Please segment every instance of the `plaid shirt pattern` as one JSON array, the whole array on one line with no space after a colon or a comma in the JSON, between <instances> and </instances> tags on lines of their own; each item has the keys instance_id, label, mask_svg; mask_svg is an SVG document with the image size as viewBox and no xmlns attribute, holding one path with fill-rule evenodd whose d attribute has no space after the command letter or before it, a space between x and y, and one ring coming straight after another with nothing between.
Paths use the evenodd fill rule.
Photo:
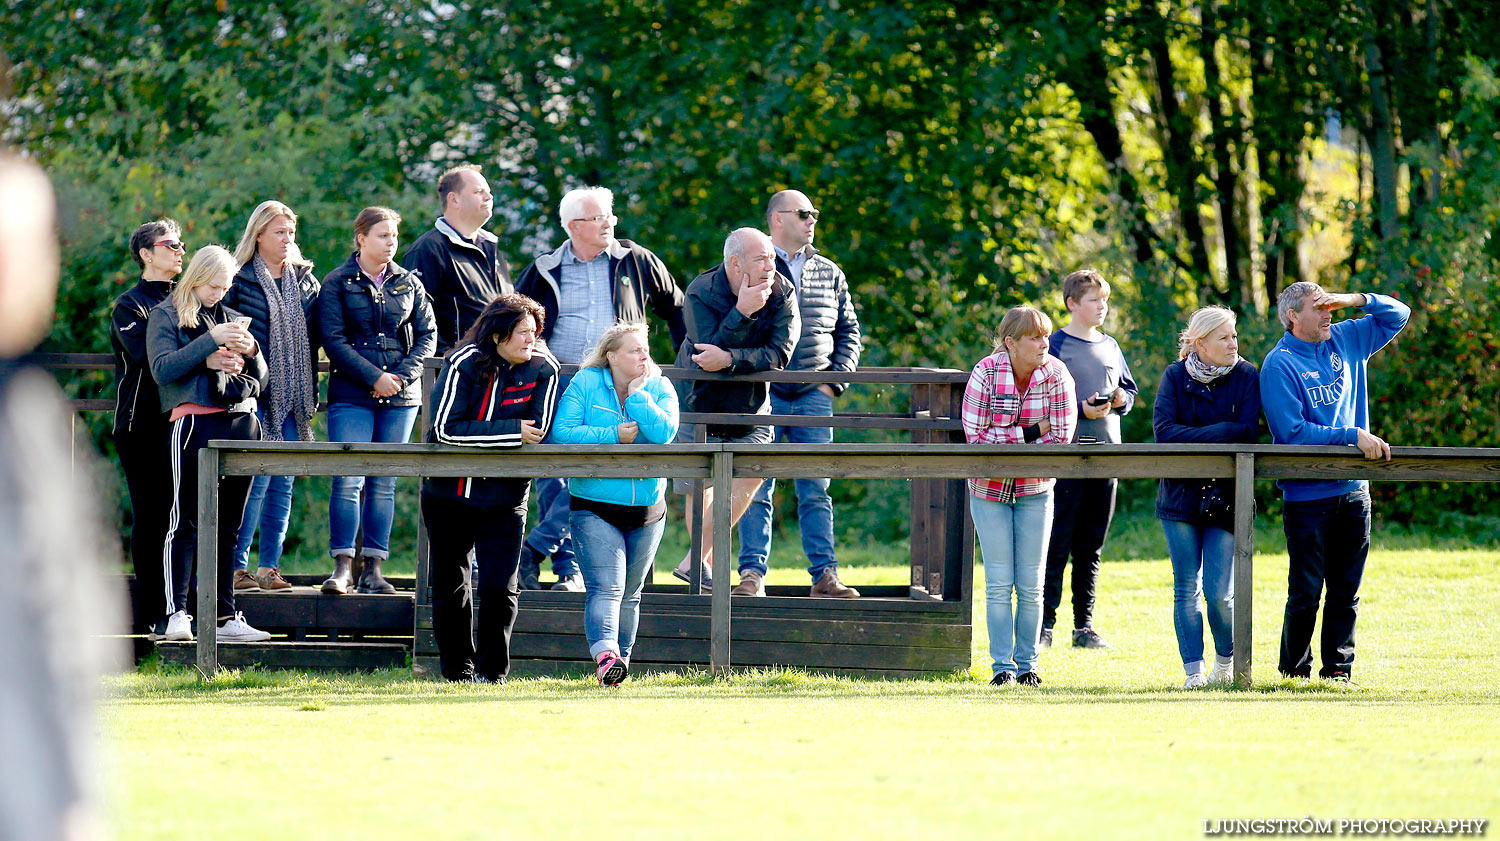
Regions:
<instances>
[{"instance_id":1,"label":"plaid shirt pattern","mask_svg":"<svg viewBox=\"0 0 1500 841\"><path fill-rule=\"evenodd\" d=\"M960 419L968 443L1009 444L1026 444L1023 428L1048 419L1050 431L1032 444L1068 443L1076 428L1078 411L1073 380L1064 363L1049 354L1033 374L1027 390L1023 393L1016 387L1007 353L1002 350L983 359L974 367L965 390ZM1042 493L1051 488L1055 478L1023 478L1019 479L969 479L969 491L978 498L1012 504L1017 497Z\"/></svg>"}]
</instances>

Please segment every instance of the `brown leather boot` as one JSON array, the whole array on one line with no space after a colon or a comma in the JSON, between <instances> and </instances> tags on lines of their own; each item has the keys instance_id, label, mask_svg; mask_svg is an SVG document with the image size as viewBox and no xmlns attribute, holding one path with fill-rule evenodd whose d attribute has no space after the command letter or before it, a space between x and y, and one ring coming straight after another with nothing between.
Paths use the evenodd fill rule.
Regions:
<instances>
[{"instance_id":1,"label":"brown leather boot","mask_svg":"<svg viewBox=\"0 0 1500 841\"><path fill-rule=\"evenodd\" d=\"M362 559L362 569L359 575L357 589L359 593L394 594L395 589L381 574L382 559L365 555Z\"/></svg>"},{"instance_id":2,"label":"brown leather boot","mask_svg":"<svg viewBox=\"0 0 1500 841\"><path fill-rule=\"evenodd\" d=\"M335 567L332 574L321 586L321 592L328 594L346 594L353 585L353 575L352 571L353 555L338 555L334 557Z\"/></svg>"},{"instance_id":3,"label":"brown leather boot","mask_svg":"<svg viewBox=\"0 0 1500 841\"><path fill-rule=\"evenodd\" d=\"M842 583L839 579L835 569L827 569L811 588L810 596L816 598L835 598L846 599L859 598L860 594L857 590Z\"/></svg>"}]
</instances>

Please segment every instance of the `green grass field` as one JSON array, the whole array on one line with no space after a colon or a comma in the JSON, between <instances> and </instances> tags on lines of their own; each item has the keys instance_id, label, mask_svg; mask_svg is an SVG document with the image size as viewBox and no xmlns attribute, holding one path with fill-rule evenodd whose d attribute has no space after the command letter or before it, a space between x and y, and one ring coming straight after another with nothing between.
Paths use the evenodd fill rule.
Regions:
<instances>
[{"instance_id":1,"label":"green grass field","mask_svg":"<svg viewBox=\"0 0 1500 841\"><path fill-rule=\"evenodd\" d=\"M1203 837L1203 820L1243 818L1500 818L1500 617L1500 552L1375 551L1366 575L1354 688L1277 681L1274 663L1286 562L1283 554L1258 557L1254 690L1183 692L1170 617L1170 569L1164 560L1106 563L1096 625L1115 646L1110 652L1057 648L1043 656L1041 689L989 687L982 606L975 605L975 661L970 673L929 681L857 681L786 672L752 672L719 681L702 674L649 675L607 692L585 678L516 680L502 687L452 687L395 673L340 677L229 671L204 686L193 673L151 670L111 679L104 720L110 814L120 839L230 837L238 839L738 838ZM851 569L854 583L904 579L903 567ZM805 583L799 569L775 569L772 583Z\"/></svg>"}]
</instances>

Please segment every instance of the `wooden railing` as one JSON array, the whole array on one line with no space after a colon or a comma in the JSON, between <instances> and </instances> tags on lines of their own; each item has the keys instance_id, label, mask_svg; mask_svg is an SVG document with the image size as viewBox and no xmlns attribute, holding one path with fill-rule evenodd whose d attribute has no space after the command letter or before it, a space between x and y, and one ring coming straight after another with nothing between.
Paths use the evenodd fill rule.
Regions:
<instances>
[{"instance_id":1,"label":"wooden railing","mask_svg":"<svg viewBox=\"0 0 1500 841\"><path fill-rule=\"evenodd\" d=\"M1252 662L1254 482L1258 479L1367 479L1437 481L1500 481L1500 449L1394 448L1392 461L1367 461L1354 448L1258 445L935 445L923 446L868 444L808 445L692 445L534 446L500 452L432 445L314 444L216 441L200 453L199 557L212 557L216 550L218 477L265 474L512 477L557 476L707 478L715 488L714 577L727 583L730 570L729 488L733 478L806 477L956 480L966 476L1013 477L1045 475L1066 478L1233 478L1236 503L1234 577L1234 675L1240 686L1250 684ZM716 672L731 668L729 587L718 586L711 598L710 664ZM944 595L953 589L967 610L972 602L972 561L946 557ZM214 564L198 564L198 616L214 616L217 572ZM207 675L218 669L217 645L212 632L198 634L198 665ZM961 507L943 512L959 522L963 542L972 551L974 529Z\"/></svg>"}]
</instances>

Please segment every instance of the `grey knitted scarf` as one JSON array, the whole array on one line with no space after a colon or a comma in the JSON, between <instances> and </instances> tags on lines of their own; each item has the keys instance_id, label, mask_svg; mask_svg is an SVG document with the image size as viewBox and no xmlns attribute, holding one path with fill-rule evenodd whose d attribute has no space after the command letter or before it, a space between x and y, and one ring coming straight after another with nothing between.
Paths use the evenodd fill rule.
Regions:
<instances>
[{"instance_id":1,"label":"grey knitted scarf","mask_svg":"<svg viewBox=\"0 0 1500 841\"><path fill-rule=\"evenodd\" d=\"M285 263L280 281L272 277L264 260L258 254L251 260L256 278L264 291L267 303L269 348L264 348L269 371L269 386L265 393L265 423L262 432L264 440L283 441L282 427L289 414L295 418L298 440L312 441L311 419L316 410L316 388L311 367L311 352L298 279L298 266Z\"/></svg>"}]
</instances>

